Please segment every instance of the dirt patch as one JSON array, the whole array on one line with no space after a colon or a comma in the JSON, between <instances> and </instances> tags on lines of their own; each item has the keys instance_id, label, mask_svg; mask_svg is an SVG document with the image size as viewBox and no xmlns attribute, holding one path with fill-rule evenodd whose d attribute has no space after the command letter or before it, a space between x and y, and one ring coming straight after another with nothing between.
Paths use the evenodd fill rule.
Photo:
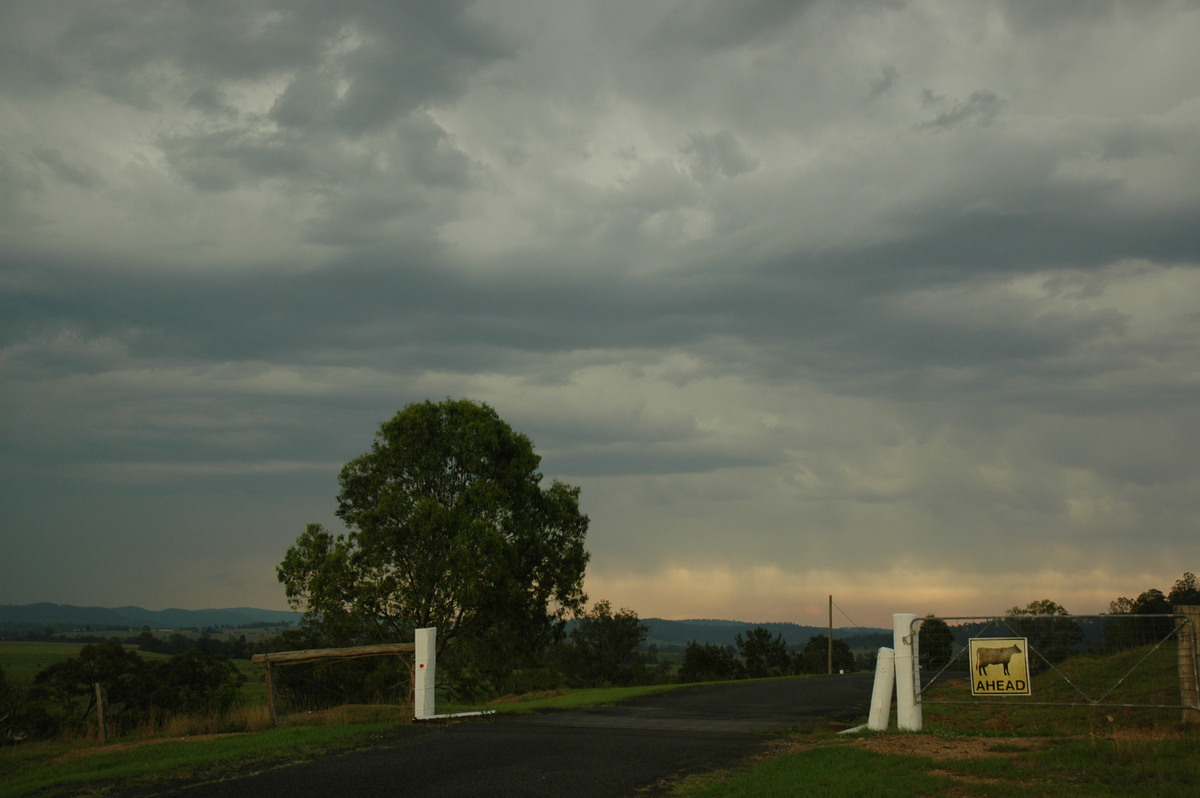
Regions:
<instances>
[{"instance_id":1,"label":"dirt patch","mask_svg":"<svg viewBox=\"0 0 1200 798\"><path fill-rule=\"evenodd\" d=\"M1050 738L1003 738L981 737L946 739L931 735L875 735L856 740L852 744L860 748L883 754L897 754L927 757L936 760L951 760L1010 755L1014 752L1036 750L1045 746Z\"/></svg>"},{"instance_id":2,"label":"dirt patch","mask_svg":"<svg viewBox=\"0 0 1200 798\"><path fill-rule=\"evenodd\" d=\"M834 744L844 744L881 754L921 756L940 761L988 757L998 757L1031 752L1072 739L1084 739L1080 737L1012 737L944 737L928 734L874 734L853 738ZM1156 741L1180 738L1184 734L1176 729L1153 727L1152 728L1112 730L1101 738L1113 740L1151 740ZM828 740L795 737L779 741L771 750L771 755L791 753L831 744Z\"/></svg>"}]
</instances>

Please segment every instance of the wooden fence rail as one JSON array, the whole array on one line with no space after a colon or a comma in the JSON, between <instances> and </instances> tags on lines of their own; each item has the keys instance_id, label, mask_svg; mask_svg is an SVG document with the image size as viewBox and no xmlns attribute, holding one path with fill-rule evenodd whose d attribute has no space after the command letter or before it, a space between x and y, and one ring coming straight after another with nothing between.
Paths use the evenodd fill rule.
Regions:
<instances>
[{"instance_id":1,"label":"wooden fence rail","mask_svg":"<svg viewBox=\"0 0 1200 798\"><path fill-rule=\"evenodd\" d=\"M377 656L397 655L415 652L416 647L415 643L383 644L325 649L313 649L252 655L252 662L266 664L265 677L269 716L271 725L275 725L277 716L272 671L274 665L294 665L328 659L344 659Z\"/></svg>"}]
</instances>

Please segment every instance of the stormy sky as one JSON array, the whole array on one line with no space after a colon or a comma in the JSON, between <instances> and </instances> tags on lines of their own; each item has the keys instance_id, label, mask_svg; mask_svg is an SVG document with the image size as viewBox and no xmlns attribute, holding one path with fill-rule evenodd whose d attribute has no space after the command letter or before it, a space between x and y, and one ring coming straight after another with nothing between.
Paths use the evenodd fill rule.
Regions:
<instances>
[{"instance_id":1,"label":"stormy sky","mask_svg":"<svg viewBox=\"0 0 1200 798\"><path fill-rule=\"evenodd\" d=\"M1179 1L1103 2L517 0L502 2L3 2L0 12L0 603L285 608L273 568L308 522L341 528L334 514L340 465L367 450L378 424L412 401L464 397L486 402L536 445L544 474L579 486L590 518L588 593L643 615L821 623L832 593L843 624L888 625L891 612L981 615L1046 597L1085 613L1200 568L1200 3Z\"/></svg>"}]
</instances>

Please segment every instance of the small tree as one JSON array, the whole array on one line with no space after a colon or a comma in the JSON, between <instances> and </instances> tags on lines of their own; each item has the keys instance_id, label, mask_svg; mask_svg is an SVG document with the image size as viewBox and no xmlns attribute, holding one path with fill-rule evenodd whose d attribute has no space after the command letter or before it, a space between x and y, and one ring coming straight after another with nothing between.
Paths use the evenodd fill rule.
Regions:
<instances>
[{"instance_id":1,"label":"small tree","mask_svg":"<svg viewBox=\"0 0 1200 798\"><path fill-rule=\"evenodd\" d=\"M614 613L608 601L598 601L588 613L579 618L569 637L569 645L565 647L566 669L573 682L582 685L627 685L633 682L636 666L645 664L638 652L649 629L641 623L636 612L626 607Z\"/></svg>"},{"instance_id":2,"label":"small tree","mask_svg":"<svg viewBox=\"0 0 1200 798\"><path fill-rule=\"evenodd\" d=\"M1109 613L1114 615L1131 614L1134 608L1134 600L1127 597L1119 597L1109 603L1108 608Z\"/></svg>"},{"instance_id":3,"label":"small tree","mask_svg":"<svg viewBox=\"0 0 1200 798\"><path fill-rule=\"evenodd\" d=\"M1195 574L1191 572L1185 572L1180 579L1176 581L1167 597L1168 602L1172 607L1183 605L1200 605L1200 585Z\"/></svg>"},{"instance_id":4,"label":"small tree","mask_svg":"<svg viewBox=\"0 0 1200 798\"><path fill-rule=\"evenodd\" d=\"M1084 638L1084 633L1078 623L1066 616L1071 615L1066 608L1048 599L1032 602L1025 607L1014 606L1007 611L1010 627L1019 635L1028 638L1030 647L1048 663L1057 663L1071 655ZM1040 670L1040 661L1031 656L1028 660L1032 671Z\"/></svg>"},{"instance_id":5,"label":"small tree","mask_svg":"<svg viewBox=\"0 0 1200 798\"><path fill-rule=\"evenodd\" d=\"M224 656L204 652L199 648L193 648L183 653L175 655L165 662L153 664L151 681L156 683L151 693L151 701L158 709L173 713L225 713L232 707L238 696L238 691L247 678Z\"/></svg>"},{"instance_id":6,"label":"small tree","mask_svg":"<svg viewBox=\"0 0 1200 798\"><path fill-rule=\"evenodd\" d=\"M1171 602L1159 589L1151 588L1140 594L1134 601L1131 610L1133 614L1169 614L1173 611Z\"/></svg>"},{"instance_id":7,"label":"small tree","mask_svg":"<svg viewBox=\"0 0 1200 798\"><path fill-rule=\"evenodd\" d=\"M729 650L716 644L691 641L687 646L677 675L679 682L692 682L726 680L740 678L743 674L742 666Z\"/></svg>"},{"instance_id":8,"label":"small tree","mask_svg":"<svg viewBox=\"0 0 1200 798\"><path fill-rule=\"evenodd\" d=\"M821 633L809 639L804 649L795 656L793 668L799 673L818 674L828 673L829 657L829 638ZM844 641L833 639L833 671L854 671L856 663L853 653Z\"/></svg>"},{"instance_id":9,"label":"small tree","mask_svg":"<svg viewBox=\"0 0 1200 798\"><path fill-rule=\"evenodd\" d=\"M151 705L150 693L144 688L149 681L147 664L135 652L125 649L117 639L102 643L85 645L77 657L57 662L38 672L30 691L30 697L43 705L62 730L81 734L96 708L95 683L102 685L106 698L106 714L111 727L118 732L131 728L146 719Z\"/></svg>"},{"instance_id":10,"label":"small tree","mask_svg":"<svg viewBox=\"0 0 1200 798\"><path fill-rule=\"evenodd\" d=\"M786 643L781 634L773 638L768 630L760 625L747 631L744 638L741 633L736 635L735 644L742 658L747 677L754 678L783 675L789 671L789 657Z\"/></svg>"},{"instance_id":11,"label":"small tree","mask_svg":"<svg viewBox=\"0 0 1200 798\"><path fill-rule=\"evenodd\" d=\"M923 622L919 634L919 655L921 668L927 670L940 670L950 662L953 656L954 635L945 621L932 615L927 615Z\"/></svg>"}]
</instances>

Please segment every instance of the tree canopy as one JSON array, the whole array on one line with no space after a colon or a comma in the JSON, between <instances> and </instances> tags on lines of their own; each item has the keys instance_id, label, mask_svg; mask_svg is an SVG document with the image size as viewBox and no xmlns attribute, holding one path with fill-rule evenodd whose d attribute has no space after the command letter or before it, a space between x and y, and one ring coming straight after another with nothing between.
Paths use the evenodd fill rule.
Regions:
<instances>
[{"instance_id":1,"label":"tree canopy","mask_svg":"<svg viewBox=\"0 0 1200 798\"><path fill-rule=\"evenodd\" d=\"M598 601L589 612L579 618L570 633L570 646L566 647L566 663L569 674L582 685L625 685L632 683L634 667L641 657L638 650L645 640L648 627L641 623L636 612L626 607L614 612L609 601Z\"/></svg>"},{"instance_id":2,"label":"tree canopy","mask_svg":"<svg viewBox=\"0 0 1200 798\"><path fill-rule=\"evenodd\" d=\"M1070 655L1072 651L1084 638L1084 633L1078 622L1070 618L1070 612L1063 606L1048 599L1031 602L1025 607L1014 606L1007 611L1008 625L1014 633L1027 638L1033 651L1028 662L1035 672L1041 668L1041 662L1056 663Z\"/></svg>"},{"instance_id":3,"label":"tree canopy","mask_svg":"<svg viewBox=\"0 0 1200 798\"><path fill-rule=\"evenodd\" d=\"M810 638L804 648L796 657L796 670L802 673L815 674L827 673L829 666L829 638L825 635L819 634ZM832 666L834 671L853 671L855 667L855 657L848 644L841 640L834 639L832 645Z\"/></svg>"},{"instance_id":4,"label":"tree canopy","mask_svg":"<svg viewBox=\"0 0 1200 798\"><path fill-rule=\"evenodd\" d=\"M540 461L527 437L514 431L488 405L467 400L413 403L381 425L368 452L348 462L340 472L337 514L349 531L335 535L318 524L308 525L276 569L292 607L304 610L335 644L406 639L415 628L437 626L441 648L450 640L491 640L516 652L543 644L561 632L561 623L585 604L582 583L588 556L583 544L589 520L579 509L579 489L555 480L543 488Z\"/></svg>"},{"instance_id":5,"label":"tree canopy","mask_svg":"<svg viewBox=\"0 0 1200 798\"><path fill-rule=\"evenodd\" d=\"M745 637L740 633L736 635L735 644L743 660L746 674L750 678L784 675L788 672L790 664L787 645L781 634L772 637L769 630L761 626L746 630Z\"/></svg>"}]
</instances>

